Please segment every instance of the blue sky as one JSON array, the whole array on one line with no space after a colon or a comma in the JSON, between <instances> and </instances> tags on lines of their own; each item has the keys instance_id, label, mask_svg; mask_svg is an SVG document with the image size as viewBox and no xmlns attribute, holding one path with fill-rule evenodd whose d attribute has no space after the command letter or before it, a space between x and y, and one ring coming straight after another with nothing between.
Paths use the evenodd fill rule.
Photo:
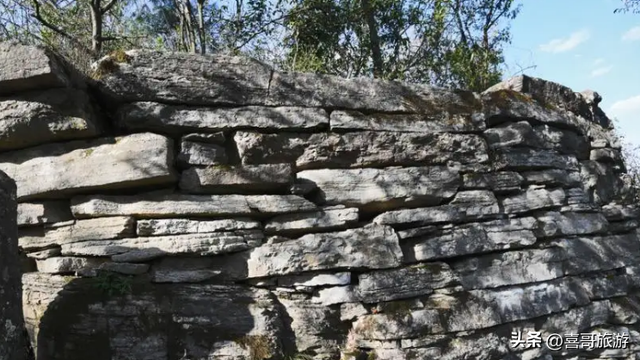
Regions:
<instances>
[{"instance_id":1,"label":"blue sky","mask_svg":"<svg viewBox=\"0 0 640 360\"><path fill-rule=\"evenodd\" d=\"M512 43L505 48L507 68L505 78L516 75L524 69L525 74L560 83L578 91L590 89L599 93L604 98L600 105L610 118L616 118L619 122L616 128L628 141L640 146L640 14L613 14L614 9L622 6L622 0L521 0L522 6L520 14L512 23Z\"/></svg>"}]
</instances>

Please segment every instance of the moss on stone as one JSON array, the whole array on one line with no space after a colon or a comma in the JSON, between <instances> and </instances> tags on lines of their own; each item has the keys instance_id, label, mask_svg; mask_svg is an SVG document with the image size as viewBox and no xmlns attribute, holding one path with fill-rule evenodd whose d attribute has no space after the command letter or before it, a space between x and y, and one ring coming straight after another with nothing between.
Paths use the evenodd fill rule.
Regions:
<instances>
[{"instance_id":1,"label":"moss on stone","mask_svg":"<svg viewBox=\"0 0 640 360\"><path fill-rule=\"evenodd\" d=\"M130 63L131 57L121 50L117 50L112 52L104 59L97 64L97 68L91 73L91 77L95 80L101 80L105 76L112 73L116 72L120 68L119 64L124 63Z\"/></svg>"}]
</instances>

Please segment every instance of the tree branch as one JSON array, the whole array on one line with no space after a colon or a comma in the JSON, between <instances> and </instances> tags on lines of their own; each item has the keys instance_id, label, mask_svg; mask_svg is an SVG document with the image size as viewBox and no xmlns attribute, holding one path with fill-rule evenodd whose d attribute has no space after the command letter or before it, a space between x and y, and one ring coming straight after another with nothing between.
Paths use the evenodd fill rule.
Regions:
<instances>
[{"instance_id":1,"label":"tree branch","mask_svg":"<svg viewBox=\"0 0 640 360\"><path fill-rule=\"evenodd\" d=\"M103 14L103 15L112 9L117 2L117 0L112 0L103 7L105 8L100 9L101 14Z\"/></svg>"}]
</instances>

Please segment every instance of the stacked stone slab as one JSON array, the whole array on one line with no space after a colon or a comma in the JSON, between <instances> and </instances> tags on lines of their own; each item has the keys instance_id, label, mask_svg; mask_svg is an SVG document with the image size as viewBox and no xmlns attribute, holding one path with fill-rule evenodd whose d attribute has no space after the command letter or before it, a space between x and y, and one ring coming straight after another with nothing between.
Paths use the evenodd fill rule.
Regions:
<instances>
[{"instance_id":1,"label":"stacked stone slab","mask_svg":"<svg viewBox=\"0 0 640 360\"><path fill-rule=\"evenodd\" d=\"M12 85L15 93L0 99L0 168L17 181L19 244L33 269L24 276L24 313L39 359L315 359L492 359L579 358L584 350L515 347L510 341L512 332L583 333L598 331L630 334L630 348L590 351L590 358L634 357L639 353L638 296L639 215L610 123L599 107L596 93L575 93L562 85L522 76L500 84L481 94L384 81L281 72L248 58L135 51L114 53L98 62L87 90L73 81L67 65L52 66L58 60L38 48L23 47L18 52L0 52L0 64L27 54L38 64L36 73L0 73L0 88ZM60 106L46 95L70 96L75 107ZM63 80L33 81L33 77Z\"/></svg>"}]
</instances>

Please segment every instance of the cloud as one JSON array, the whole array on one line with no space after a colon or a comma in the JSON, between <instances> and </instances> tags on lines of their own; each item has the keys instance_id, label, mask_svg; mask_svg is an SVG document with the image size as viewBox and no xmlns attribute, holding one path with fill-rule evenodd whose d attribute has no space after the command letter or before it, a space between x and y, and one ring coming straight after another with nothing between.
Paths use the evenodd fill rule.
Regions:
<instances>
[{"instance_id":1,"label":"cloud","mask_svg":"<svg viewBox=\"0 0 640 360\"><path fill-rule=\"evenodd\" d=\"M596 66L604 63L606 61L602 58L599 58L595 60L594 59L593 66Z\"/></svg>"},{"instance_id":2,"label":"cloud","mask_svg":"<svg viewBox=\"0 0 640 360\"><path fill-rule=\"evenodd\" d=\"M613 103L611 107L609 112L616 117L622 117L636 115L640 114L640 94L632 97L622 100Z\"/></svg>"},{"instance_id":3,"label":"cloud","mask_svg":"<svg viewBox=\"0 0 640 360\"><path fill-rule=\"evenodd\" d=\"M592 78L593 77L596 77L604 75L608 73L612 70L613 66L608 66L606 67L602 67L594 69L591 73Z\"/></svg>"},{"instance_id":4,"label":"cloud","mask_svg":"<svg viewBox=\"0 0 640 360\"><path fill-rule=\"evenodd\" d=\"M573 49L590 38L590 34L588 30L584 29L579 31L574 32L565 38L560 38L554 39L545 44L539 46L540 50L545 52L558 53L565 52Z\"/></svg>"},{"instance_id":5,"label":"cloud","mask_svg":"<svg viewBox=\"0 0 640 360\"><path fill-rule=\"evenodd\" d=\"M636 26L628 30L628 31L623 34L622 39L624 41L633 41L640 40L640 26Z\"/></svg>"}]
</instances>

